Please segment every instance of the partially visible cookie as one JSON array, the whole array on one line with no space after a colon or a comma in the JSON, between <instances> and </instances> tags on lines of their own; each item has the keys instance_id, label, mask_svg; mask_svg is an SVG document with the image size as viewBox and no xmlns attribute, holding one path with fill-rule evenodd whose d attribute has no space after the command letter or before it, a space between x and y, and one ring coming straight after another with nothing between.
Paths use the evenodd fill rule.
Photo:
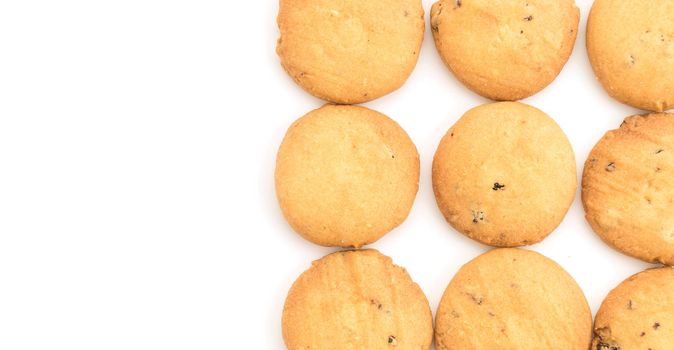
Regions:
<instances>
[{"instance_id":1,"label":"partially visible cookie","mask_svg":"<svg viewBox=\"0 0 674 350\"><path fill-rule=\"evenodd\" d=\"M594 339L590 350L629 350L633 349L658 350L666 350L674 348L674 269L668 267L647 270L630 277L609 293L597 313L594 326Z\"/></svg>"},{"instance_id":2,"label":"partially visible cookie","mask_svg":"<svg viewBox=\"0 0 674 350\"><path fill-rule=\"evenodd\" d=\"M306 91L319 98L341 104L352 104L366 102L390 93L404 84L417 62L425 29L423 8L420 0L280 0L278 19L280 34L277 46L277 52L286 71Z\"/></svg>"},{"instance_id":3,"label":"partially visible cookie","mask_svg":"<svg viewBox=\"0 0 674 350\"><path fill-rule=\"evenodd\" d=\"M627 117L619 129L607 132L591 152L585 164L582 183L582 197L587 219L593 229L605 242L624 253L648 262L657 262L669 265L674 264L674 115L665 113L640 116Z\"/></svg>"},{"instance_id":4,"label":"partially visible cookie","mask_svg":"<svg viewBox=\"0 0 674 350\"><path fill-rule=\"evenodd\" d=\"M437 49L446 64L459 80L476 93L495 100L518 100L535 94L551 83L559 74L572 52L576 37L579 19L579 11L573 0L440 0L431 9L431 26Z\"/></svg>"},{"instance_id":5,"label":"partially visible cookie","mask_svg":"<svg viewBox=\"0 0 674 350\"><path fill-rule=\"evenodd\" d=\"M571 276L555 262L537 253L525 250L508 248L491 250L464 265L450 282L441 300L436 316L435 338L437 350L471 349L476 350L512 349L521 350L587 350L591 340L592 319L590 310L582 291Z\"/></svg>"},{"instance_id":6,"label":"partially visible cookie","mask_svg":"<svg viewBox=\"0 0 674 350\"><path fill-rule=\"evenodd\" d=\"M503 102L480 106L469 111L447 132L437 149L433 164L433 186L438 206L447 220L455 229L480 242L495 246L518 246L536 243L542 240L560 224L574 198L577 185L576 170L573 150L563 131L553 120L540 110L524 104L512 102Z\"/></svg>"},{"instance_id":7,"label":"partially visible cookie","mask_svg":"<svg viewBox=\"0 0 674 350\"><path fill-rule=\"evenodd\" d=\"M391 259L374 250L360 250L333 253L317 261L296 280L289 292L284 307L282 321L283 337L288 350L306 350L310 349L325 350L364 349L373 350L427 350L431 345L433 334L431 310L425 295L404 269L393 264Z\"/></svg>"},{"instance_id":8,"label":"partially visible cookie","mask_svg":"<svg viewBox=\"0 0 674 350\"><path fill-rule=\"evenodd\" d=\"M589 57L596 75L610 95L622 102L642 109L654 111L663 111L674 107L674 0L596 0L589 15L587 30L587 46Z\"/></svg>"},{"instance_id":9,"label":"partially visible cookie","mask_svg":"<svg viewBox=\"0 0 674 350\"><path fill-rule=\"evenodd\" d=\"M418 190L419 170L419 158L416 148L404 130L394 121L382 114L363 107L327 105L309 113L295 122L289 129L278 151L275 176L277 197L284 215L292 227L305 238L315 243L326 246L357 247L374 242L404 221L409 213Z\"/></svg>"}]
</instances>

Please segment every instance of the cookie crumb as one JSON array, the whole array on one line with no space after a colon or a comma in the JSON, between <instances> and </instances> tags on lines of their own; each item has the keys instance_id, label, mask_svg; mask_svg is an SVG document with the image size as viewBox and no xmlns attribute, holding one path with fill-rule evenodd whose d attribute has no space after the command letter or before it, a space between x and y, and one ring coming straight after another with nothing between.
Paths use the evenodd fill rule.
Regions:
<instances>
[{"instance_id":1,"label":"cookie crumb","mask_svg":"<svg viewBox=\"0 0 674 350\"><path fill-rule=\"evenodd\" d=\"M482 305L484 298L481 296L477 295L473 293L467 292L469 293L465 293L478 305Z\"/></svg>"},{"instance_id":2,"label":"cookie crumb","mask_svg":"<svg viewBox=\"0 0 674 350\"><path fill-rule=\"evenodd\" d=\"M484 221L485 216L483 211L472 211L473 220L472 221L473 223L477 223L480 221Z\"/></svg>"},{"instance_id":3,"label":"cookie crumb","mask_svg":"<svg viewBox=\"0 0 674 350\"><path fill-rule=\"evenodd\" d=\"M608 343L599 342L597 345L596 350L620 350L620 347L618 346L607 344Z\"/></svg>"},{"instance_id":4,"label":"cookie crumb","mask_svg":"<svg viewBox=\"0 0 674 350\"><path fill-rule=\"evenodd\" d=\"M615 171L616 168L615 163L612 162L608 164L606 168L606 171L611 172Z\"/></svg>"},{"instance_id":5,"label":"cookie crumb","mask_svg":"<svg viewBox=\"0 0 674 350\"><path fill-rule=\"evenodd\" d=\"M396 346L397 345L397 341L395 336L392 335L388 337L388 344L394 346Z\"/></svg>"}]
</instances>

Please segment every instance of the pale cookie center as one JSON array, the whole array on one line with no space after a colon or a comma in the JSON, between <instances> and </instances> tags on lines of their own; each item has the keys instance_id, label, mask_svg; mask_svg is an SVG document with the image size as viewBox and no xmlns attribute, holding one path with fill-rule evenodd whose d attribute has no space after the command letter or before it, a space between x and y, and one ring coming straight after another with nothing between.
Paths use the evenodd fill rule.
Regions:
<instances>
[{"instance_id":1,"label":"pale cookie center","mask_svg":"<svg viewBox=\"0 0 674 350\"><path fill-rule=\"evenodd\" d=\"M323 24L325 29L325 37L336 47L341 47L345 49L350 49L359 45L363 40L365 35L364 31L364 27L360 19L349 14L335 9L333 9L328 11L328 21Z\"/></svg>"},{"instance_id":2,"label":"pale cookie center","mask_svg":"<svg viewBox=\"0 0 674 350\"><path fill-rule=\"evenodd\" d=\"M663 230L663 232L662 233L665 241L671 244L674 244L674 226L672 226L667 229Z\"/></svg>"},{"instance_id":3,"label":"pale cookie center","mask_svg":"<svg viewBox=\"0 0 674 350\"><path fill-rule=\"evenodd\" d=\"M666 31L654 28L650 28L642 31L638 37L638 41L635 39L632 46L646 46L646 54L653 55L657 54L658 55L662 54L667 60L674 59L674 40L670 34L666 33ZM637 50L637 52L630 52L626 54L627 63L631 66L635 66L635 63L639 63L640 59L643 54Z\"/></svg>"}]
</instances>

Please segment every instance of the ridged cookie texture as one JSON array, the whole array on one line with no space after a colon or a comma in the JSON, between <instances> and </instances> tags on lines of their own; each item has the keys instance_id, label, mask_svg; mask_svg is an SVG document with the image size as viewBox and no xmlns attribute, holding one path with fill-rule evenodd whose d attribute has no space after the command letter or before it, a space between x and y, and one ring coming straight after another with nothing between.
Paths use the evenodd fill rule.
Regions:
<instances>
[{"instance_id":1,"label":"ridged cookie texture","mask_svg":"<svg viewBox=\"0 0 674 350\"><path fill-rule=\"evenodd\" d=\"M567 61L573 49L577 33L579 18L579 11L573 0L440 0L431 9L431 27L437 49L445 63L458 79L475 92L485 97L495 100L517 100L533 95L548 86L558 75Z\"/></svg>"},{"instance_id":2,"label":"ridged cookie texture","mask_svg":"<svg viewBox=\"0 0 674 350\"><path fill-rule=\"evenodd\" d=\"M382 114L363 107L327 105L305 115L290 126L278 152L276 164L275 178L277 198L284 215L292 227L306 239L323 246L358 247L373 242L402 223L409 214L418 189L419 175L419 157L416 148L404 130L394 121Z\"/></svg>"},{"instance_id":3,"label":"ridged cookie texture","mask_svg":"<svg viewBox=\"0 0 674 350\"><path fill-rule=\"evenodd\" d=\"M438 206L449 223L456 229L473 239L492 246L509 247L533 244L542 240L560 224L573 200L577 186L576 169L573 150L563 131L551 118L536 108L516 102L500 102L477 107L469 111L448 131L439 144L433 163L433 186Z\"/></svg>"},{"instance_id":4,"label":"ridged cookie texture","mask_svg":"<svg viewBox=\"0 0 674 350\"><path fill-rule=\"evenodd\" d=\"M280 0L278 19L280 34L277 49L282 65L297 84L316 97L340 104L351 104L367 102L387 94L401 87L410 75L417 61L425 30L424 13L421 0Z\"/></svg>"},{"instance_id":5,"label":"ridged cookie texture","mask_svg":"<svg viewBox=\"0 0 674 350\"><path fill-rule=\"evenodd\" d=\"M659 263L670 265L674 264L674 114L661 113L660 114L638 115L626 118L619 129L607 132L591 152L585 164L582 182L582 197L587 219L594 231L607 243L621 252L648 262Z\"/></svg>"},{"instance_id":6,"label":"ridged cookie texture","mask_svg":"<svg viewBox=\"0 0 674 350\"><path fill-rule=\"evenodd\" d=\"M284 307L282 321L283 337L288 350L365 350L429 350L433 337L432 316L428 302L422 291L403 268L393 264L391 259L374 250L359 250L333 253L317 261L296 280L289 292Z\"/></svg>"},{"instance_id":7,"label":"ridged cookie texture","mask_svg":"<svg viewBox=\"0 0 674 350\"><path fill-rule=\"evenodd\" d=\"M592 66L597 77L609 94L619 101L641 109L659 112L674 108L674 0L596 0L590 13L587 28L587 49Z\"/></svg>"},{"instance_id":8,"label":"ridged cookie texture","mask_svg":"<svg viewBox=\"0 0 674 350\"><path fill-rule=\"evenodd\" d=\"M435 337L437 350L492 350L496 349L513 350L587 350L591 341L592 325L591 312L583 293L572 277L555 262L535 252L511 248L493 250L480 256L464 265L450 282L443 296L436 314Z\"/></svg>"},{"instance_id":9,"label":"ridged cookie texture","mask_svg":"<svg viewBox=\"0 0 674 350\"><path fill-rule=\"evenodd\" d=\"M674 269L667 267L645 270L630 277L609 293L597 313L594 326L594 338L591 350L629 350L634 349L669 350L674 348Z\"/></svg>"}]
</instances>

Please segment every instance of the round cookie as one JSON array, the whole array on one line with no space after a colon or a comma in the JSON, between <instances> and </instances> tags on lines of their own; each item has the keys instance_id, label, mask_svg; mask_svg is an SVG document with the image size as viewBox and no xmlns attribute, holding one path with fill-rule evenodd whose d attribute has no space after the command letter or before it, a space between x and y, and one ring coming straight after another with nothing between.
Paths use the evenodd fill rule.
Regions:
<instances>
[{"instance_id":1,"label":"round cookie","mask_svg":"<svg viewBox=\"0 0 674 350\"><path fill-rule=\"evenodd\" d=\"M577 184L574 154L568 139L558 125L542 111L524 104L513 102L502 102L479 106L469 111L447 132L437 149L433 164L433 186L438 206L447 220L455 229L480 242L494 246L509 247L536 243L542 240L560 224L574 198Z\"/></svg>"},{"instance_id":2,"label":"round cookie","mask_svg":"<svg viewBox=\"0 0 674 350\"><path fill-rule=\"evenodd\" d=\"M364 349L426 350L430 347L433 336L432 316L428 302L422 291L403 268L393 264L391 259L374 250L359 250L333 253L317 261L296 280L289 292L284 307L282 321L283 337L288 350L320 349L325 350Z\"/></svg>"},{"instance_id":3,"label":"round cookie","mask_svg":"<svg viewBox=\"0 0 674 350\"><path fill-rule=\"evenodd\" d=\"M596 316L594 328L594 338L591 350L621 350L640 349L661 350L672 349L674 341L674 269L668 267L647 270L632 276L610 292L602 304Z\"/></svg>"},{"instance_id":4,"label":"round cookie","mask_svg":"<svg viewBox=\"0 0 674 350\"><path fill-rule=\"evenodd\" d=\"M587 28L587 46L589 57L595 73L601 83L611 96L622 102L638 108L654 111L663 111L674 107L674 42L674 2L670 0L596 0L590 13Z\"/></svg>"},{"instance_id":5,"label":"round cookie","mask_svg":"<svg viewBox=\"0 0 674 350\"><path fill-rule=\"evenodd\" d=\"M316 97L340 104L355 104L372 100L396 90L404 84L417 62L425 29L423 8L420 0L280 0L278 19L280 34L277 46L277 52L284 68L297 84Z\"/></svg>"},{"instance_id":6,"label":"round cookie","mask_svg":"<svg viewBox=\"0 0 674 350\"><path fill-rule=\"evenodd\" d=\"M409 214L418 189L419 173L419 156L413 143L403 129L395 122L382 114L363 107L327 105L309 113L295 122L289 129L278 151L275 177L277 197L284 215L292 227L305 238L317 244L325 246L357 247L374 242L404 221Z\"/></svg>"},{"instance_id":7,"label":"round cookie","mask_svg":"<svg viewBox=\"0 0 674 350\"><path fill-rule=\"evenodd\" d=\"M559 74L572 52L576 37L579 19L579 11L573 0L441 0L433 5L431 12L431 26L437 48L443 60L456 77L470 89L483 96L495 100L519 100L535 94L550 84Z\"/></svg>"},{"instance_id":8,"label":"round cookie","mask_svg":"<svg viewBox=\"0 0 674 350\"><path fill-rule=\"evenodd\" d=\"M448 285L437 310L435 334L437 350L471 349L476 350L510 349L525 350L587 350L591 340L592 315L583 293L572 277L555 262L537 253L520 249L507 248L493 250L478 257L462 267Z\"/></svg>"},{"instance_id":9,"label":"round cookie","mask_svg":"<svg viewBox=\"0 0 674 350\"><path fill-rule=\"evenodd\" d=\"M587 219L595 232L608 244L628 255L650 262L657 262L669 265L674 264L674 115L663 113L644 116L639 115L626 118L619 129L607 132L591 152L585 164L582 182L582 197Z\"/></svg>"}]
</instances>

